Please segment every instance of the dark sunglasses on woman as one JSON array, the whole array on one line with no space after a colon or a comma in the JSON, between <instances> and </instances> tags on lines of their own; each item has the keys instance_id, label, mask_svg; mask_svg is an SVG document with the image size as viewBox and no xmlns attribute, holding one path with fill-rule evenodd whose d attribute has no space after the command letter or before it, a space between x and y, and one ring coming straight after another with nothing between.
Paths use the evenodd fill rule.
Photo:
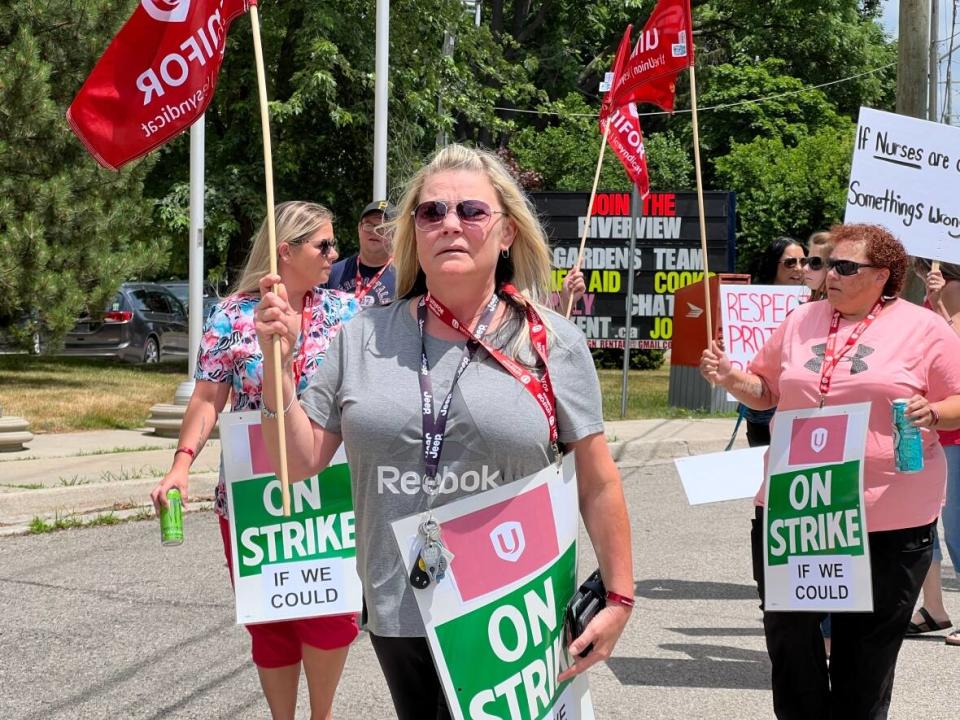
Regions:
<instances>
[{"instance_id":1,"label":"dark sunglasses on woman","mask_svg":"<svg viewBox=\"0 0 960 720\"><path fill-rule=\"evenodd\" d=\"M313 247L319 251L321 256L325 258L329 255L331 251L336 251L337 247L336 239L324 239L317 243L313 244Z\"/></svg>"},{"instance_id":2,"label":"dark sunglasses on woman","mask_svg":"<svg viewBox=\"0 0 960 720\"><path fill-rule=\"evenodd\" d=\"M412 212L416 226L420 229L428 229L442 222L450 211L454 209L460 222L473 225L485 225L494 214L506 214L501 211L494 211L486 202L479 200L463 200L454 206L450 203L440 200L433 200L420 203Z\"/></svg>"},{"instance_id":3,"label":"dark sunglasses on woman","mask_svg":"<svg viewBox=\"0 0 960 720\"><path fill-rule=\"evenodd\" d=\"M838 275L843 276L852 276L857 274L861 268L871 268L878 267L870 264L860 263L851 260L829 259L827 262L828 269L835 270Z\"/></svg>"},{"instance_id":4,"label":"dark sunglasses on woman","mask_svg":"<svg viewBox=\"0 0 960 720\"><path fill-rule=\"evenodd\" d=\"M790 269L796 268L799 263L799 267L808 267L812 270L817 271L821 270L824 266L824 262L822 258L818 256L796 258L796 257L787 258L781 261L784 265L786 267Z\"/></svg>"}]
</instances>

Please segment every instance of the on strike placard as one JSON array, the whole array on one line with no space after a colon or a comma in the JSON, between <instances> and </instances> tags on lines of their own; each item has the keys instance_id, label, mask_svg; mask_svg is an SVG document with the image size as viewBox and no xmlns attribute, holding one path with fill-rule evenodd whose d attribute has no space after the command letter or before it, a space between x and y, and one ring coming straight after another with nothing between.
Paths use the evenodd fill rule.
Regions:
<instances>
[{"instance_id":1,"label":"on strike placard","mask_svg":"<svg viewBox=\"0 0 960 720\"><path fill-rule=\"evenodd\" d=\"M778 412L773 423L767 471L764 535L765 608L770 611L870 612L873 608L870 555L863 492L863 464L870 402L840 406Z\"/></svg>"},{"instance_id":2,"label":"on strike placard","mask_svg":"<svg viewBox=\"0 0 960 720\"><path fill-rule=\"evenodd\" d=\"M219 423L228 505L237 623L246 624L359 612L362 605L362 590L356 567L356 537L349 468L342 447L323 473L290 484L291 516L283 516L280 481L275 476L264 446L259 411L221 413Z\"/></svg>"},{"instance_id":3,"label":"on strike placard","mask_svg":"<svg viewBox=\"0 0 960 720\"><path fill-rule=\"evenodd\" d=\"M444 578L415 593L429 643L452 717L460 720L590 720L594 717L586 674L557 684L557 676L571 664L563 632L564 610L576 587L578 504L573 458L567 455L561 470L552 465L533 475L431 510L440 527L444 544L455 555ZM419 554L418 527L424 518L419 514L393 522L393 530L406 568L411 568Z\"/></svg>"}]
</instances>

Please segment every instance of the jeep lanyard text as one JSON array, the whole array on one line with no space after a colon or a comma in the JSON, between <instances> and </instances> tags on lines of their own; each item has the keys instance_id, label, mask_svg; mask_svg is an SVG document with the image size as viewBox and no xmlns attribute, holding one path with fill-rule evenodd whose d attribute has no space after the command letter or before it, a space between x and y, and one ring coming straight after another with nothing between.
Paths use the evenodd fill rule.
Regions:
<instances>
[{"instance_id":1,"label":"jeep lanyard text","mask_svg":"<svg viewBox=\"0 0 960 720\"><path fill-rule=\"evenodd\" d=\"M417 315L421 344L421 364L418 376L420 386L425 473L424 484L436 481L444 439L449 408L458 381L470 363L477 349L481 346L534 396L548 420L550 444L559 459L555 398L547 366L547 352L546 331L538 314L512 285L503 285L503 291L524 305L529 326L531 342L543 366L543 378L537 378L503 353L482 340L501 300L494 292L473 332L456 319L450 310L428 293L419 301ZM460 363L454 375L450 388L437 413L434 412L433 391L424 337L424 331L428 308L443 322L466 337L467 341ZM439 580L443 578L450 555L443 546L439 536L439 525L429 516L420 526L421 551L411 573L410 581L413 586L420 589L427 587L431 580Z\"/></svg>"}]
</instances>

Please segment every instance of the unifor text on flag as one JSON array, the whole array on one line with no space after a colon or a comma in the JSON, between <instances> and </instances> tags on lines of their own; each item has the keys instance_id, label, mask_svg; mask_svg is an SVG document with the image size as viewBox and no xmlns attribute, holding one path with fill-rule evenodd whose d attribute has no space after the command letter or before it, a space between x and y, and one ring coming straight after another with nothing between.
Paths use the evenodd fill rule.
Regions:
<instances>
[{"instance_id":1,"label":"unifor text on flag","mask_svg":"<svg viewBox=\"0 0 960 720\"><path fill-rule=\"evenodd\" d=\"M655 104L672 113L676 75L694 63L694 54L690 0L659 0L638 38L636 46L613 83L611 105L623 106L631 102L639 103L648 102Z\"/></svg>"},{"instance_id":2,"label":"unifor text on flag","mask_svg":"<svg viewBox=\"0 0 960 720\"><path fill-rule=\"evenodd\" d=\"M612 89L604 95L599 120L601 129L609 123L607 142L620 160L632 182L636 185L642 199L648 195L650 186L642 135L636 105L632 101L620 106L615 103ZM630 50L632 26L628 26L619 45L611 73L611 88L615 87L627 61Z\"/></svg>"},{"instance_id":3,"label":"unifor text on flag","mask_svg":"<svg viewBox=\"0 0 960 720\"><path fill-rule=\"evenodd\" d=\"M170 140L191 125L205 110L211 101L224 55L227 30L234 19L248 10L255 0L140 0L139 5L108 47L84 83L67 112L70 127L101 165L115 170Z\"/></svg>"}]
</instances>

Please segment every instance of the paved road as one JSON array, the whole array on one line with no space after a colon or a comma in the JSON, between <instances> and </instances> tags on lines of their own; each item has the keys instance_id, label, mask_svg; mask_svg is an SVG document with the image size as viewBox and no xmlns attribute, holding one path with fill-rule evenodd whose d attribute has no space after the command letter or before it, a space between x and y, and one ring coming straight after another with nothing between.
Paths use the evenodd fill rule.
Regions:
<instances>
[{"instance_id":1,"label":"paved road","mask_svg":"<svg viewBox=\"0 0 960 720\"><path fill-rule=\"evenodd\" d=\"M244 631L233 624L231 598L214 515L203 511L185 517L186 543L178 549L160 548L156 522L144 521L43 535L0 537L0 720L44 720L74 718L234 718L242 720L267 717ZM634 523L637 609L613 659L590 675L598 719L771 718L767 662L750 570L746 537L751 504L741 501L691 508L686 503L671 463L661 463L625 470L625 486ZM960 648L947 647L939 637L908 641L901 656L891 718L938 720L957 717L956 701L960 669ZM336 717L392 718L386 689L367 641L362 637L352 651L336 703ZM947 606L960 621L960 583L946 570ZM595 563L584 555L581 575Z\"/></svg>"}]
</instances>

